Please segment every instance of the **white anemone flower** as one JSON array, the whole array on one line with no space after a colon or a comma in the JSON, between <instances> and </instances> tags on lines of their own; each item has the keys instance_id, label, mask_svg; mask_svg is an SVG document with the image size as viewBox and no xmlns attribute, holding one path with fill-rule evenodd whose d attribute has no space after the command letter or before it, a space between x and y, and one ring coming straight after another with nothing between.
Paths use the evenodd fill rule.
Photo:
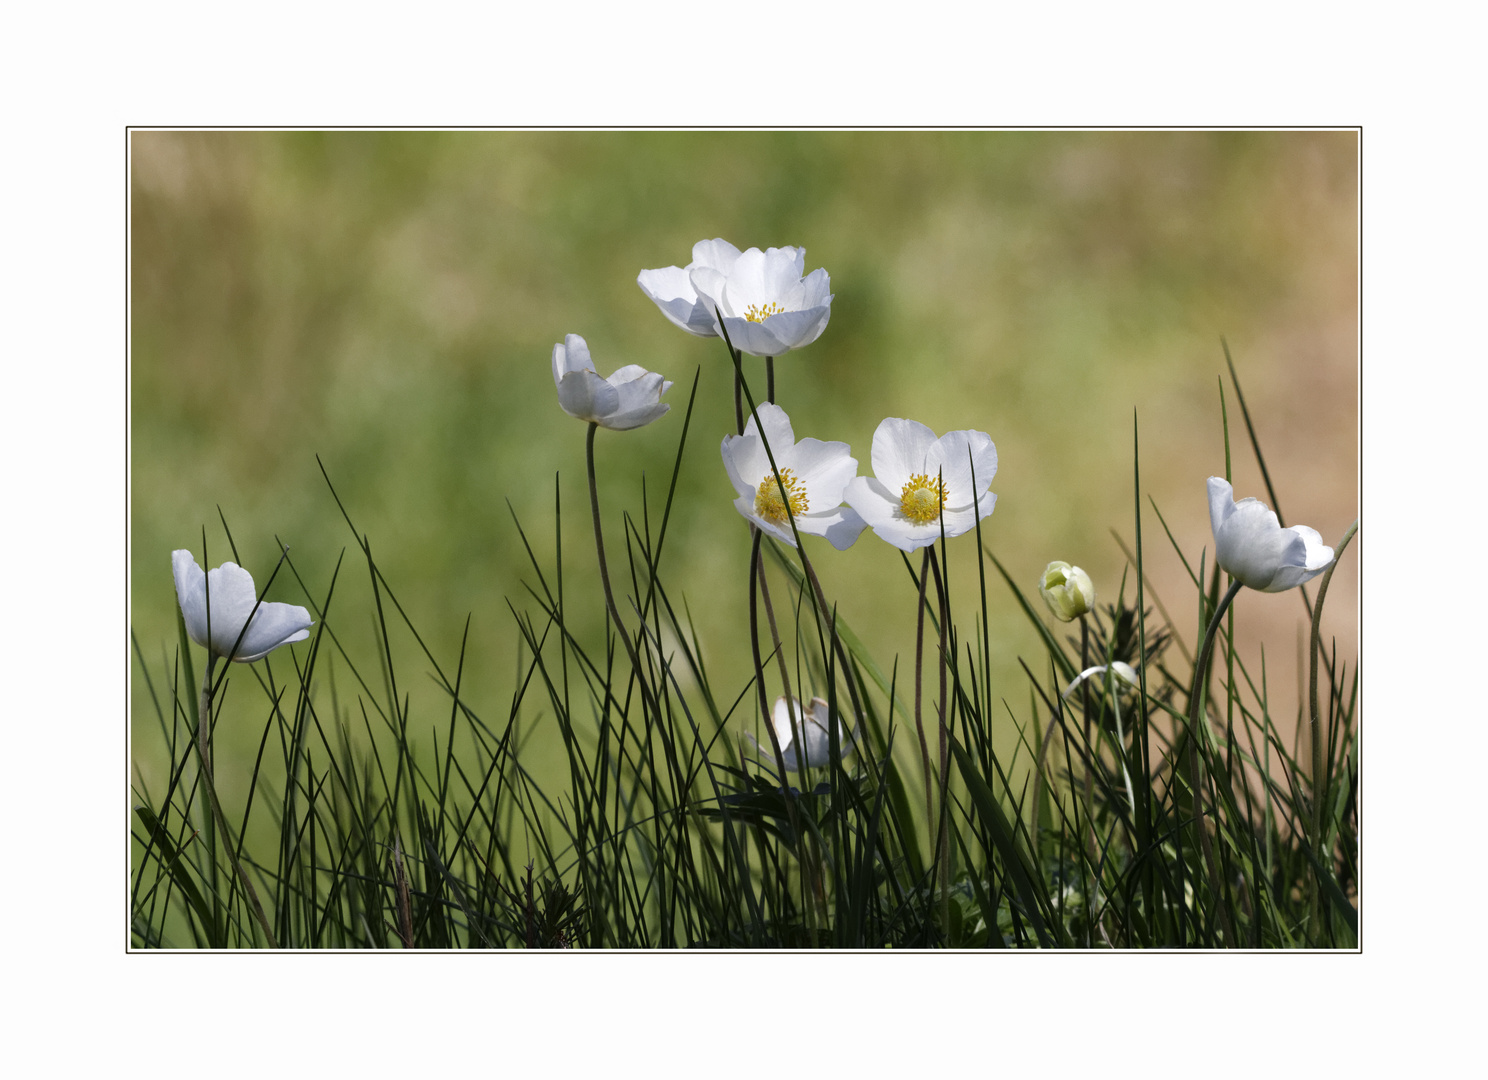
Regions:
<instances>
[{"instance_id":1,"label":"white anemone flower","mask_svg":"<svg viewBox=\"0 0 1488 1080\"><path fill-rule=\"evenodd\" d=\"M1334 558L1334 550L1323 543L1320 534L1311 528L1299 525L1283 529L1275 513L1254 497L1235 502L1231 485L1220 477L1210 477L1208 481L1209 506L1218 564L1233 578L1253 589L1264 592L1280 592L1302 584L1326 570Z\"/></svg>"},{"instance_id":2,"label":"white anemone flower","mask_svg":"<svg viewBox=\"0 0 1488 1080\"><path fill-rule=\"evenodd\" d=\"M828 702L818 697L812 697L809 710L803 710L798 699L780 696L774 704L771 721L781 748L783 769L798 773L802 767L822 767L828 763L830 755L829 726L832 722ZM845 734L838 725L840 757L844 759L853 753L857 732ZM762 744L749 732L744 735L766 757L773 756L773 751L767 742ZM795 744L789 709L794 706L796 729L801 735L800 748Z\"/></svg>"},{"instance_id":3,"label":"white anemone flower","mask_svg":"<svg viewBox=\"0 0 1488 1080\"><path fill-rule=\"evenodd\" d=\"M879 537L908 554L935 542L944 534L948 538L963 534L992 512L997 496L988 490L997 468L997 453L989 434L972 430L952 431L938 438L928 426L908 419L887 418L878 425L872 444L873 477L859 476L848 484L844 495L848 504Z\"/></svg>"},{"instance_id":4,"label":"white anemone flower","mask_svg":"<svg viewBox=\"0 0 1488 1080\"><path fill-rule=\"evenodd\" d=\"M175 550L172 554L173 573L179 604L190 640L218 656L245 663L256 661L281 645L306 639L313 621L304 606L259 601L251 573L230 561L205 574L189 550Z\"/></svg>"},{"instance_id":5,"label":"white anemone flower","mask_svg":"<svg viewBox=\"0 0 1488 1080\"><path fill-rule=\"evenodd\" d=\"M819 268L804 278L805 248L790 247L748 250L740 253L722 240L714 240L706 262L697 261L699 247L694 249L695 262L688 274L693 291L710 317L716 309L733 348L754 356L778 356L816 341L829 321L832 296L827 270ZM714 320L714 331L719 333L719 322Z\"/></svg>"},{"instance_id":6,"label":"white anemone flower","mask_svg":"<svg viewBox=\"0 0 1488 1080\"><path fill-rule=\"evenodd\" d=\"M685 267L672 266L664 268L643 270L638 276L637 284L673 324L694 335L704 337L718 336L711 304L699 297L692 283L691 275L695 269L714 269L726 273L739 258L740 251L725 240L715 239L700 241L694 245L692 262Z\"/></svg>"},{"instance_id":7,"label":"white anemone flower","mask_svg":"<svg viewBox=\"0 0 1488 1080\"><path fill-rule=\"evenodd\" d=\"M733 503L739 512L768 534L795 547L791 518L800 533L826 537L838 551L851 547L865 526L863 520L843 502L844 489L856 475L858 463L847 444L807 438L796 443L789 416L777 405L767 402L756 409L765 438L751 415L743 435L724 437L720 450L731 482L740 496ZM767 440L780 476L777 481L763 442Z\"/></svg>"},{"instance_id":8,"label":"white anemone flower","mask_svg":"<svg viewBox=\"0 0 1488 1080\"><path fill-rule=\"evenodd\" d=\"M644 426L666 413L671 406L658 400L673 386L670 381L637 365L624 365L606 379L596 373L587 344L580 335L568 334L563 343L554 344L552 356L553 375L561 407L568 415L614 430L627 430Z\"/></svg>"}]
</instances>

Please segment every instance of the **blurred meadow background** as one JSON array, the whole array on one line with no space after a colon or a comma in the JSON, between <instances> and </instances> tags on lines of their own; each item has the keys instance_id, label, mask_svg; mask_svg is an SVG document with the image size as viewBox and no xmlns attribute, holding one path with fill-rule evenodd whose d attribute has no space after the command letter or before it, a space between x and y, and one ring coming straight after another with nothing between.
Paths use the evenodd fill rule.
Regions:
<instances>
[{"instance_id":1,"label":"blurred meadow background","mask_svg":"<svg viewBox=\"0 0 1488 1080\"><path fill-rule=\"evenodd\" d=\"M823 337L777 361L778 397L800 436L847 441L867 473L873 429L887 415L989 432L998 448L997 510L982 526L989 547L1029 593L1053 558L1088 569L1103 604L1115 598L1134 531L1133 409L1140 419L1144 550L1152 587L1191 654L1198 620L1186 574L1145 499L1153 498L1191 562L1211 543L1204 480L1225 470L1218 382L1228 394L1236 496L1267 496L1227 377L1220 337L1227 338L1287 524L1310 524L1332 545L1358 514L1358 142L1354 132L134 132L131 137L131 629L155 672L177 647L170 550L185 546L215 566L231 556L217 513L225 515L243 561L262 587L284 541L318 604L345 549L331 621L375 671L372 597L365 564L316 464L317 455L425 644L452 671L470 617L463 695L479 713L504 714L511 697L519 640L508 605L527 609L534 578L511 515L551 567L556 476L561 479L563 563L571 626L594 644L605 630L584 481L584 426L560 412L550 374L550 348L568 332L586 337L602 374L634 362L673 379L672 414L638 432L599 434L599 478L612 566L623 561L622 513L659 515L694 372L701 380L662 571L672 596L686 597L719 699L730 702L747 684L748 525L737 515L717 445L733 428L730 366L723 344L674 329L634 283L640 269L687 264L694 241L721 236L739 247L805 246L807 271L826 267L836 299ZM808 540L827 593L882 665L912 671L915 594L898 552L867 532L848 553ZM1295 715L1305 612L1299 595L1244 593L1235 610L1241 652L1258 672L1263 640L1273 715ZM1043 656L1035 633L989 565L994 688L1026 720L1030 688L1017 659ZM135 665L131 764L152 792L164 788L169 756ZM1331 584L1323 630L1351 665L1355 659L1360 539ZM416 731L447 724L449 708L411 638L395 642ZM262 720L217 732L219 783L228 802L240 800ZM950 541L952 586L967 624L976 581L975 540ZM562 754L533 706L524 760L541 776ZM286 570L269 599L307 602ZM763 396L762 361L746 359L746 376ZM732 725L754 731L750 699Z\"/></svg>"}]
</instances>

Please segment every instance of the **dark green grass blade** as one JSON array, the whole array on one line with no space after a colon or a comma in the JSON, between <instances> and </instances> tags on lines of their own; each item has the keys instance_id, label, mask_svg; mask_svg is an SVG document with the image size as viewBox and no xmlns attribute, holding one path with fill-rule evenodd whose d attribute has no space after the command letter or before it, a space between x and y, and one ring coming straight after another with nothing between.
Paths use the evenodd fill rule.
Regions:
<instances>
[{"instance_id":1,"label":"dark green grass blade","mask_svg":"<svg viewBox=\"0 0 1488 1080\"><path fill-rule=\"evenodd\" d=\"M957 740L951 739L950 747L974 805L991 834L993 842L1013 883L1024 908L1024 913L1031 921L1043 947L1055 947L1056 941L1045 924L1042 912L1051 907L1042 876L1034 866L1030 857L1016 841L1011 825L997 798Z\"/></svg>"},{"instance_id":2,"label":"dark green grass blade","mask_svg":"<svg viewBox=\"0 0 1488 1080\"><path fill-rule=\"evenodd\" d=\"M135 808L135 813L144 826L159 854L160 862L176 886L181 890L208 936L208 948L221 948L223 943L216 937L217 929L212 918L212 911L188 873L186 860L181 857L182 853L150 807L140 806Z\"/></svg>"}]
</instances>

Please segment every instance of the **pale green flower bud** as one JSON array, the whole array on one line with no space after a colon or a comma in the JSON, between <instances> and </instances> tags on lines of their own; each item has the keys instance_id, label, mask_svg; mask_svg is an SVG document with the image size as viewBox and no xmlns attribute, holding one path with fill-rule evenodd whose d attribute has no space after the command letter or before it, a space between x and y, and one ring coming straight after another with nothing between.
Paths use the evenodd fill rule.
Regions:
<instances>
[{"instance_id":1,"label":"pale green flower bud","mask_svg":"<svg viewBox=\"0 0 1488 1080\"><path fill-rule=\"evenodd\" d=\"M1069 622L1093 609L1095 594L1094 586L1088 574L1080 568L1061 561L1053 561L1044 570L1040 592L1051 611L1060 621Z\"/></svg>"}]
</instances>

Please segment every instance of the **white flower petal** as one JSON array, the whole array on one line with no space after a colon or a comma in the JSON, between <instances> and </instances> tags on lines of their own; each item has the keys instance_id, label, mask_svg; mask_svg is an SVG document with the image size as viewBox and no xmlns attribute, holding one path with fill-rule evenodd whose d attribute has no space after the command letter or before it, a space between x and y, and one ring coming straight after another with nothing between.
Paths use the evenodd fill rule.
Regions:
<instances>
[{"instance_id":1,"label":"white flower petal","mask_svg":"<svg viewBox=\"0 0 1488 1080\"><path fill-rule=\"evenodd\" d=\"M307 610L300 606L274 602L264 602L258 606L247 631L238 647L238 654L233 659L243 662L252 662L262 657L280 645L307 639L312 621Z\"/></svg>"},{"instance_id":2,"label":"white flower petal","mask_svg":"<svg viewBox=\"0 0 1488 1080\"><path fill-rule=\"evenodd\" d=\"M995 475L997 464L996 449L987 433L972 430L950 431L938 440L926 454L924 471L927 476L934 476L938 470L944 481L948 506L958 508L968 508L974 501L971 482L974 468L978 495L986 492Z\"/></svg>"},{"instance_id":3,"label":"white flower petal","mask_svg":"<svg viewBox=\"0 0 1488 1080\"><path fill-rule=\"evenodd\" d=\"M658 402L660 397L673 385L661 376L634 365L629 365L610 376L609 383L617 391L618 401L616 408L602 425L615 430L629 430L653 421L668 411L671 405Z\"/></svg>"},{"instance_id":4,"label":"white flower petal","mask_svg":"<svg viewBox=\"0 0 1488 1080\"><path fill-rule=\"evenodd\" d=\"M789 310L769 317L760 323L751 323L750 328L758 328L759 332L778 344L777 352L751 353L751 355L779 355L787 351L809 344L817 339L825 329L830 317L830 308L822 305L796 310Z\"/></svg>"},{"instance_id":5,"label":"white flower petal","mask_svg":"<svg viewBox=\"0 0 1488 1080\"><path fill-rule=\"evenodd\" d=\"M842 551L852 546L867 527L867 522L849 506L843 505L825 513L818 522L813 521L813 530L827 539L836 550Z\"/></svg>"},{"instance_id":6,"label":"white flower petal","mask_svg":"<svg viewBox=\"0 0 1488 1080\"><path fill-rule=\"evenodd\" d=\"M717 268L710 266L695 266L690 270L689 275L692 286L699 298L699 302L707 308L711 316L716 308L723 316L728 317L733 313L727 308L725 295L727 280L726 274Z\"/></svg>"},{"instance_id":7,"label":"white flower petal","mask_svg":"<svg viewBox=\"0 0 1488 1080\"><path fill-rule=\"evenodd\" d=\"M878 425L873 438L871 462L874 473L883 485L894 492L894 500L897 505L899 494L912 475L924 473L927 454L937 441L934 431L918 421L899 418L887 418Z\"/></svg>"},{"instance_id":8,"label":"white flower petal","mask_svg":"<svg viewBox=\"0 0 1488 1080\"><path fill-rule=\"evenodd\" d=\"M729 343L737 350L747 355L760 356L779 356L789 351L789 347L763 323L751 321L741 317L725 316L722 327L726 330Z\"/></svg>"},{"instance_id":9,"label":"white flower petal","mask_svg":"<svg viewBox=\"0 0 1488 1080\"><path fill-rule=\"evenodd\" d=\"M802 278L804 274L805 248L786 247L766 249L760 274L765 297L774 299L790 297L798 303L803 296Z\"/></svg>"},{"instance_id":10,"label":"white flower petal","mask_svg":"<svg viewBox=\"0 0 1488 1080\"><path fill-rule=\"evenodd\" d=\"M554 344L552 362L555 385L559 385L563 377L572 372L587 370L593 372L595 369L585 340L578 335L568 334L563 343Z\"/></svg>"},{"instance_id":11,"label":"white flower petal","mask_svg":"<svg viewBox=\"0 0 1488 1080\"><path fill-rule=\"evenodd\" d=\"M561 408L569 415L585 421L601 423L619 408L620 400L619 392L605 380L591 370L577 370L564 375L558 386L558 396Z\"/></svg>"},{"instance_id":12,"label":"white flower petal","mask_svg":"<svg viewBox=\"0 0 1488 1080\"><path fill-rule=\"evenodd\" d=\"M834 296L830 292L830 281L828 273L824 268L818 268L805 278L802 284L802 308L807 309L829 306ZM804 249L803 251L802 266L804 266Z\"/></svg>"},{"instance_id":13,"label":"white flower petal","mask_svg":"<svg viewBox=\"0 0 1488 1080\"><path fill-rule=\"evenodd\" d=\"M767 402L757 406L755 412L758 417L758 425L754 414L750 416L745 425L745 436L758 436L762 429L764 438L768 441L770 453L774 455L777 466L782 469L791 467L795 442L793 428L788 416L782 408L774 403Z\"/></svg>"},{"instance_id":14,"label":"white flower petal","mask_svg":"<svg viewBox=\"0 0 1488 1080\"><path fill-rule=\"evenodd\" d=\"M764 455L762 445L757 437L730 435L722 439L721 454L731 482L739 493L749 497L751 506L759 481L753 478L757 475L761 478L768 473L768 463Z\"/></svg>"},{"instance_id":15,"label":"white flower petal","mask_svg":"<svg viewBox=\"0 0 1488 1080\"><path fill-rule=\"evenodd\" d=\"M688 268L706 267L716 269L726 274L731 269L741 254L740 250L730 243L720 238L700 241L692 248L692 262Z\"/></svg>"},{"instance_id":16,"label":"white flower petal","mask_svg":"<svg viewBox=\"0 0 1488 1080\"><path fill-rule=\"evenodd\" d=\"M743 315L750 306L760 306L778 300L783 289L767 278L768 255L756 248L751 248L740 255L727 275L725 290L732 312ZM773 253L779 249L769 249Z\"/></svg>"},{"instance_id":17,"label":"white flower petal","mask_svg":"<svg viewBox=\"0 0 1488 1080\"><path fill-rule=\"evenodd\" d=\"M1220 534L1223 524L1235 509L1232 486L1225 480L1218 477L1210 477L1207 482L1207 489L1212 533L1216 538Z\"/></svg>"},{"instance_id":18,"label":"white flower petal","mask_svg":"<svg viewBox=\"0 0 1488 1080\"><path fill-rule=\"evenodd\" d=\"M701 301L692 285L689 272L683 268L674 266L651 270L644 270L638 275L637 284L673 324L692 334L705 337L716 336L712 313L708 305Z\"/></svg>"},{"instance_id":19,"label":"white flower petal","mask_svg":"<svg viewBox=\"0 0 1488 1080\"><path fill-rule=\"evenodd\" d=\"M190 639L199 646L208 647L207 613L205 591L206 577L189 550L175 550L172 554L173 575L183 620Z\"/></svg>"},{"instance_id":20,"label":"white flower petal","mask_svg":"<svg viewBox=\"0 0 1488 1080\"><path fill-rule=\"evenodd\" d=\"M851 456L848 444L835 441L827 442L807 437L795 445L791 465L796 475L806 487L810 506L813 510L834 507L842 503L844 486L857 474L858 462Z\"/></svg>"},{"instance_id":21,"label":"white flower petal","mask_svg":"<svg viewBox=\"0 0 1488 1080\"><path fill-rule=\"evenodd\" d=\"M212 651L221 657L232 654L244 626L257 603L256 589L250 573L231 561L207 572L205 593L207 598Z\"/></svg>"}]
</instances>

